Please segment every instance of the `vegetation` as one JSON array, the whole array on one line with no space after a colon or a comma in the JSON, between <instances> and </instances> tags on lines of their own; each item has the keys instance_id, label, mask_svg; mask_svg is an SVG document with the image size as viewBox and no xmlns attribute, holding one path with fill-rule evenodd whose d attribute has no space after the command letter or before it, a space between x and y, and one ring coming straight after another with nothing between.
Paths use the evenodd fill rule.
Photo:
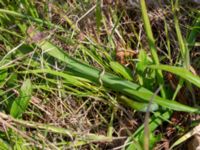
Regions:
<instances>
[{"instance_id":1,"label":"vegetation","mask_svg":"<svg viewBox=\"0 0 200 150\"><path fill-rule=\"evenodd\" d=\"M198 49L199 45L200 17L199 4L194 2L180 1L163 2L159 1L154 2L142 0L138 1L102 0L37 1L21 0L12 1L8 0L0 0L0 110L0 150L15 149L19 150L40 149L125 149L129 150L168 149L180 149L184 146L188 148L188 144L199 130L199 117L200 111L199 107L200 79L200 62Z\"/></svg>"}]
</instances>

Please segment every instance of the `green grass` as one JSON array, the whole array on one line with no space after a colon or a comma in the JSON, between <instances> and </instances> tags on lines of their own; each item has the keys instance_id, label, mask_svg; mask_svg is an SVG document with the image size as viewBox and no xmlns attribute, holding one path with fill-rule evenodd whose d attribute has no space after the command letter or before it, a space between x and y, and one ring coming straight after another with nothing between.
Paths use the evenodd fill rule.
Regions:
<instances>
[{"instance_id":1,"label":"green grass","mask_svg":"<svg viewBox=\"0 0 200 150\"><path fill-rule=\"evenodd\" d=\"M1 110L0 115L0 149L24 149L114 149L156 149L165 144L162 140L170 141L171 147L181 146L185 142L184 137L194 127L195 118L189 117L177 125L173 121L173 114L177 113L179 117L174 118L179 121L182 114L198 117L200 113L198 98L200 90L200 81L199 74L200 66L198 50L199 36L199 21L200 17L199 12L193 3L187 2L187 4L172 3L162 7L149 10L144 0L140 0L139 8L135 9L131 8L127 2L116 1L114 5L99 1L71 1L67 2L55 1L47 2L18 0L14 2L7 0L0 0L0 7L0 106ZM120 64L117 52L121 52L124 63ZM130 50L139 53L133 57L129 54ZM168 135L168 127L175 129ZM159 132L155 136L155 131Z\"/></svg>"}]
</instances>

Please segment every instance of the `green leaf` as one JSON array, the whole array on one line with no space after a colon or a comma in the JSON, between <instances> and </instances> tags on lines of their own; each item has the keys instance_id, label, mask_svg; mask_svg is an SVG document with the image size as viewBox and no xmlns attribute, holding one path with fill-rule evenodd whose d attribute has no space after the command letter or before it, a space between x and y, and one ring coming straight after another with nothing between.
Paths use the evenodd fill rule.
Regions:
<instances>
[{"instance_id":1,"label":"green leaf","mask_svg":"<svg viewBox=\"0 0 200 150\"><path fill-rule=\"evenodd\" d=\"M85 81L86 82L89 80L84 80L83 78L79 78L65 73L49 69L41 69L39 70L29 70L21 72L22 73L35 73L33 74L42 73L46 73L61 77L68 83L72 85L79 86L83 86Z\"/></svg>"},{"instance_id":2,"label":"green leaf","mask_svg":"<svg viewBox=\"0 0 200 150\"><path fill-rule=\"evenodd\" d=\"M5 84L8 73L7 74L7 69L2 69L4 70L0 70L0 88L3 87L4 83Z\"/></svg>"},{"instance_id":3,"label":"green leaf","mask_svg":"<svg viewBox=\"0 0 200 150\"><path fill-rule=\"evenodd\" d=\"M145 102L141 102L135 101L131 99L128 99L130 98L124 96L120 96L118 99L119 102L121 102L135 110L143 112L147 112L146 111L148 107L149 103ZM152 105L151 103L150 110L150 111L154 111L158 109L158 105L154 103Z\"/></svg>"},{"instance_id":4,"label":"green leaf","mask_svg":"<svg viewBox=\"0 0 200 150\"><path fill-rule=\"evenodd\" d=\"M36 44L43 50L44 55L46 53L51 56L67 64L68 71L72 72L70 73L77 76L82 77L96 84L99 84L99 80L101 79L103 86L112 90L118 92L127 96L133 99L140 101L142 100L148 102L151 100L154 93L147 89L127 80L125 80L116 76L112 74L106 73L106 72L102 74L100 73L102 72L95 68L81 62L70 57L56 46L47 41L43 41L39 43ZM163 107L179 111L192 112L194 112L199 113L199 109L190 107L177 102L168 100L160 97L156 95L152 101L156 103Z\"/></svg>"},{"instance_id":5,"label":"green leaf","mask_svg":"<svg viewBox=\"0 0 200 150\"><path fill-rule=\"evenodd\" d=\"M151 63L148 59L148 57L145 51L143 50L144 49L140 50L138 57L139 62L138 62L136 66L136 70L138 77L138 78L140 85L141 85L149 89L153 88L152 87L152 84L155 82L149 82L149 80L155 80L155 76L152 76L156 73L152 72L147 72L147 70L145 70L148 64L149 65Z\"/></svg>"},{"instance_id":6,"label":"green leaf","mask_svg":"<svg viewBox=\"0 0 200 150\"><path fill-rule=\"evenodd\" d=\"M28 80L25 80L20 90L20 94L19 97L17 97L14 101L11 106L10 112L10 116L11 115L16 118L20 117L25 111L28 106L30 99L31 99L32 87L30 79L26 79Z\"/></svg>"},{"instance_id":7,"label":"green leaf","mask_svg":"<svg viewBox=\"0 0 200 150\"><path fill-rule=\"evenodd\" d=\"M125 79L132 81L133 80L131 72L129 69L117 62L113 61L110 62L110 67L118 74L122 75Z\"/></svg>"},{"instance_id":8,"label":"green leaf","mask_svg":"<svg viewBox=\"0 0 200 150\"><path fill-rule=\"evenodd\" d=\"M161 134L157 135L154 135L153 131L152 130L149 134L149 148L150 150L154 148L156 142L160 141L161 139ZM145 133L141 134L137 137L139 137L139 141L141 145L143 145L144 148L144 140L145 134L143 134Z\"/></svg>"},{"instance_id":9,"label":"green leaf","mask_svg":"<svg viewBox=\"0 0 200 150\"><path fill-rule=\"evenodd\" d=\"M101 25L102 16L101 7L101 0L97 0L96 11L96 21L98 32L99 30L99 29Z\"/></svg>"},{"instance_id":10,"label":"green leaf","mask_svg":"<svg viewBox=\"0 0 200 150\"><path fill-rule=\"evenodd\" d=\"M188 37L187 38L187 42L189 50L195 45L196 39L198 36L200 32L200 16L198 16L198 17L195 21L190 32L189 33Z\"/></svg>"},{"instance_id":11,"label":"green leaf","mask_svg":"<svg viewBox=\"0 0 200 150\"><path fill-rule=\"evenodd\" d=\"M175 3L175 8L173 9L174 11L174 20L176 32L177 36L178 42L179 45L182 58L184 67L188 68L190 64L189 56L189 52L188 48L186 44L185 38L183 37L181 32L180 25L178 18L175 12L176 9L177 11L178 4L178 0L176 4Z\"/></svg>"},{"instance_id":12,"label":"green leaf","mask_svg":"<svg viewBox=\"0 0 200 150\"><path fill-rule=\"evenodd\" d=\"M185 68L172 66L166 65L151 65L147 67L150 67L148 68L163 70L167 71L179 76L184 79L192 83L198 87L200 88L200 78L198 76L194 75L186 69Z\"/></svg>"},{"instance_id":13,"label":"green leaf","mask_svg":"<svg viewBox=\"0 0 200 150\"><path fill-rule=\"evenodd\" d=\"M160 112L158 112L154 113L150 120L149 121L149 132L152 133L157 127L161 125L163 121L165 121L170 118L171 114L172 116L172 111L167 111L161 114ZM136 141L142 143L143 139L140 138L144 135L144 124L142 125L136 130L134 134L129 137L125 142L125 144L130 142L132 141ZM138 150L136 149L135 148L135 147L133 143L132 143L125 149L128 150Z\"/></svg>"},{"instance_id":14,"label":"green leaf","mask_svg":"<svg viewBox=\"0 0 200 150\"><path fill-rule=\"evenodd\" d=\"M11 150L12 148L11 147L7 142L0 138L0 150Z\"/></svg>"},{"instance_id":15,"label":"green leaf","mask_svg":"<svg viewBox=\"0 0 200 150\"><path fill-rule=\"evenodd\" d=\"M141 8L142 16L143 21L146 35L147 35L147 38L151 53L154 64L159 64L160 62L159 63L159 58L157 53L157 49L155 44L155 40L153 36L153 32L152 31L151 26L148 15L145 0L140 0L140 4ZM165 97L166 99L165 87L163 86L164 80L163 76L162 71L159 70L155 73L157 73L157 77L156 75L158 81L160 85L161 87L162 85L161 94L164 99Z\"/></svg>"},{"instance_id":16,"label":"green leaf","mask_svg":"<svg viewBox=\"0 0 200 150\"><path fill-rule=\"evenodd\" d=\"M51 27L54 27L61 30L65 30L61 27L62 26L56 25L50 22L39 18L35 18L31 16L29 16L25 14L18 13L18 12L5 9L0 9L0 13L2 14L6 14L11 16L20 18L30 20L39 24L43 24L47 25Z\"/></svg>"}]
</instances>

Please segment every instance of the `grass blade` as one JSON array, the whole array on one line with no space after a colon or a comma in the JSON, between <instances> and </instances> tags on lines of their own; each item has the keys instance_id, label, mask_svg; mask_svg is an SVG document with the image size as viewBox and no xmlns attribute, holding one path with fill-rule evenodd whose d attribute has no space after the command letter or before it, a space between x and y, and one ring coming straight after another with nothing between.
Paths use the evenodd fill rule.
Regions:
<instances>
[{"instance_id":1,"label":"grass blade","mask_svg":"<svg viewBox=\"0 0 200 150\"><path fill-rule=\"evenodd\" d=\"M149 66L149 68L156 69L164 70L172 73L177 75L186 80L192 83L198 87L200 88L200 79L199 77L194 75L186 69L184 68L172 66L166 65L153 65Z\"/></svg>"},{"instance_id":2,"label":"grass blade","mask_svg":"<svg viewBox=\"0 0 200 150\"><path fill-rule=\"evenodd\" d=\"M200 123L199 125L192 129L192 130L185 134L176 141L170 148L170 150L171 150L178 145L184 142L188 139L195 135L199 136L200 128ZM199 145L198 147L196 147L198 150Z\"/></svg>"},{"instance_id":3,"label":"grass blade","mask_svg":"<svg viewBox=\"0 0 200 150\"><path fill-rule=\"evenodd\" d=\"M58 28L56 29L64 30L62 27L51 23L52 22L45 21L41 19L37 18L36 18L22 14L19 13L14 11L4 9L0 9L0 13L5 14L6 14L20 18L21 18L33 21L37 23L39 23L44 24L48 26Z\"/></svg>"},{"instance_id":4,"label":"grass blade","mask_svg":"<svg viewBox=\"0 0 200 150\"><path fill-rule=\"evenodd\" d=\"M196 39L200 32L200 17L199 17L196 19L191 31L190 30L189 34L187 38L187 43L190 50L194 45L195 45Z\"/></svg>"},{"instance_id":5,"label":"grass blade","mask_svg":"<svg viewBox=\"0 0 200 150\"><path fill-rule=\"evenodd\" d=\"M153 60L155 64L159 64L159 58L157 54L157 51L155 43L155 39L154 39L150 23L148 16L147 10L145 2L145 0L140 0L141 9L142 13L142 16L144 24L145 29L147 36L148 41L152 56ZM163 98L166 98L166 95L164 87L162 86L164 82L163 80L163 76L162 72L158 70L157 73L158 82L159 82L162 87L161 92Z\"/></svg>"},{"instance_id":6,"label":"grass blade","mask_svg":"<svg viewBox=\"0 0 200 150\"><path fill-rule=\"evenodd\" d=\"M189 52L188 48L185 43L186 43L185 39L183 38L179 24L179 21L176 14L174 14L174 19L176 32L177 36L180 49L181 53L181 55L183 59L184 63L183 61L184 68L185 66L188 70L189 69L190 63ZM178 2L175 6L174 10L178 10L177 9Z\"/></svg>"}]
</instances>

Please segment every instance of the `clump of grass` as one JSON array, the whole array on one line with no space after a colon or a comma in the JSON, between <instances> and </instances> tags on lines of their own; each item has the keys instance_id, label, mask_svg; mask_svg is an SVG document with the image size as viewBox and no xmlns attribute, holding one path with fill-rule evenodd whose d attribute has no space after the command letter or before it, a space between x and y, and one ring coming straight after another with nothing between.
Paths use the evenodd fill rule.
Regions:
<instances>
[{"instance_id":1,"label":"clump of grass","mask_svg":"<svg viewBox=\"0 0 200 150\"><path fill-rule=\"evenodd\" d=\"M198 75L199 59L190 59L194 53L198 53L195 45L198 45L199 21L199 13L192 3L181 6L178 2L164 5L160 9L156 7L149 11L144 0L139 1L138 8L132 9L126 1L71 1L63 3L56 1L48 3L36 1L19 1L11 2L7 0L1 1L0 29L1 33L0 38L0 94L1 100L0 127L0 143L4 149L67 149L153 149L162 145L162 138L166 141L173 137L172 148L184 142L179 134L184 135L190 128L194 127L193 122L189 124L186 120L177 125L173 124L174 117L173 112L180 114L184 112L188 115L198 116L199 112L197 97L200 86L200 79ZM168 134L171 125L173 129L172 133ZM156 14L160 14L163 12L160 18L156 18ZM155 137L154 131L160 133ZM176 116L174 120L181 121ZM185 124L187 128L183 129Z\"/></svg>"}]
</instances>

